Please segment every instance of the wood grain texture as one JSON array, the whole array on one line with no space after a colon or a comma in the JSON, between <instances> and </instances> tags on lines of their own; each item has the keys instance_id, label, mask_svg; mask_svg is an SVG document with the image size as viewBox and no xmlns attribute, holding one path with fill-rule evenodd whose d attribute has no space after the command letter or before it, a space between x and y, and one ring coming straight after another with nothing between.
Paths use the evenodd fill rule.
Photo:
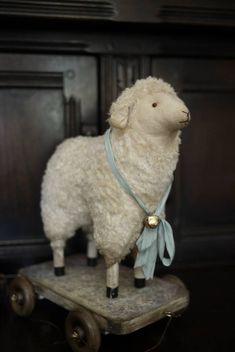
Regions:
<instances>
[{"instance_id":1,"label":"wood grain texture","mask_svg":"<svg viewBox=\"0 0 235 352\"><path fill-rule=\"evenodd\" d=\"M32 55L13 55L1 54L0 59L1 66L0 79L0 148L1 152L0 165L0 184L1 188L0 201L0 244L2 248L11 243L14 249L16 245L36 245L47 242L44 236L40 213L40 192L42 177L48 160L58 144L66 137L71 137L81 133L88 134L96 128L97 122L97 96L96 91L95 62L94 58L82 58L77 60L73 57L65 57L61 56L51 57L46 55L39 57ZM84 68L88 69L88 73L84 74ZM83 99L82 107L79 99ZM81 119L84 113L85 120ZM88 96L86 101L84 95Z\"/></svg>"},{"instance_id":2,"label":"wood grain texture","mask_svg":"<svg viewBox=\"0 0 235 352\"><path fill-rule=\"evenodd\" d=\"M79 0L75 1L62 1L58 2L52 1L16 0L9 0L7 1L1 1L0 6L0 14L5 15L17 16L30 17L53 18L81 19L112 19L115 15L115 7L113 2L109 0L98 1L94 0L83 1Z\"/></svg>"},{"instance_id":3,"label":"wood grain texture","mask_svg":"<svg viewBox=\"0 0 235 352\"><path fill-rule=\"evenodd\" d=\"M84 20L109 21L133 23L147 23L160 24L164 23L177 24L193 24L199 26L235 26L235 9L234 4L231 0L222 1L216 0L212 2L208 0L195 2L191 1L163 0L157 2L150 0L141 1L129 0L107 0L67 1L64 0L59 2L42 0L38 1L32 0L9 0L0 2L0 15L15 18L19 17L26 18L61 19L68 21L80 21Z\"/></svg>"},{"instance_id":4,"label":"wood grain texture","mask_svg":"<svg viewBox=\"0 0 235 352\"><path fill-rule=\"evenodd\" d=\"M182 247L185 243L184 251L191 251L193 246L189 246L189 242L194 241L196 248L203 246L197 254L191 252L192 256L207 257L210 262L213 255L208 248L214 248L217 254L221 258L217 250L218 241L221 240L221 251L229 256L235 247L233 237L235 230L235 222L234 218L235 210L234 204L235 194L235 170L233 160L234 141L233 134L235 127L233 116L234 112L235 84L235 60L220 60L172 58L164 59L154 58L152 62L152 71L154 75L159 75L174 85L181 96L188 106L193 118L189 127L183 132L180 161L176 173L173 207L172 214L172 221L175 225L175 233Z\"/></svg>"}]
</instances>

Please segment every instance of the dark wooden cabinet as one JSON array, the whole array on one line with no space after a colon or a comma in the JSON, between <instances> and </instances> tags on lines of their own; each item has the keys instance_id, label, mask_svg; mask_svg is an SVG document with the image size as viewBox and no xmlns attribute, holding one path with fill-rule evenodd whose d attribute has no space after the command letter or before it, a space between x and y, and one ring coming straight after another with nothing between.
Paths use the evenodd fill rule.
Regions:
<instances>
[{"instance_id":1,"label":"dark wooden cabinet","mask_svg":"<svg viewBox=\"0 0 235 352\"><path fill-rule=\"evenodd\" d=\"M190 2L184 3L164 1L157 6L151 1L145 2L145 8L134 1L95 1L62 3L23 1L18 0L0 4L0 182L0 265L7 270L29 263L45 259L50 256L50 248L43 234L39 208L41 179L48 159L57 145L65 138L81 134L95 135L104 131L109 108L111 103L125 87L130 86L137 79L151 75L162 78L171 83L186 102L192 114L192 123L183 133L180 162L177 169L173 190L168 205L168 214L174 227L176 242L176 264L186 265L199 265L204 262L219 263L230 263L234 260L235 242L235 189L234 138L235 124L234 120L235 80L235 28L234 5L228 0L221 5L216 0L213 5L208 0L199 6Z\"/></svg>"},{"instance_id":2,"label":"dark wooden cabinet","mask_svg":"<svg viewBox=\"0 0 235 352\"><path fill-rule=\"evenodd\" d=\"M81 134L96 134L98 125L97 102L97 65L96 58L83 55L78 57L61 55L2 54L0 56L0 148L1 152L0 165L0 236L1 258L8 259L9 254L14 253L14 248L19 247L37 250L38 246L46 246L47 242L44 236L40 212L40 189L43 175L47 161L54 151L56 146L66 138Z\"/></svg>"},{"instance_id":3,"label":"dark wooden cabinet","mask_svg":"<svg viewBox=\"0 0 235 352\"><path fill-rule=\"evenodd\" d=\"M168 58L162 59L154 58L152 69L153 75L157 74L173 84L188 106L192 114L192 120L190 125L182 134L182 141L180 161L178 166L175 187L175 193L178 199L175 201L174 218L178 240L183 249L178 257L194 260L221 260L227 255L232 257L234 249L235 215L235 179L234 154L235 141L234 137L235 125L234 117L235 81L235 59L210 59L209 58ZM220 249L215 251L213 246L220 241ZM187 246L188 240L193 248L189 250Z\"/></svg>"}]
</instances>

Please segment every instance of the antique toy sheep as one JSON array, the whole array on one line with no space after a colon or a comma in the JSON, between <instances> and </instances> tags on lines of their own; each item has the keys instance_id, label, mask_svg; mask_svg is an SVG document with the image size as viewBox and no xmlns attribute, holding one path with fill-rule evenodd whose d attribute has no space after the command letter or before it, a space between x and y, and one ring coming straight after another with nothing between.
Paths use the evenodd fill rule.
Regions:
<instances>
[{"instance_id":1,"label":"antique toy sheep","mask_svg":"<svg viewBox=\"0 0 235 352\"><path fill-rule=\"evenodd\" d=\"M160 79L149 77L137 81L131 88L127 88L111 106L109 122L111 129L105 136L71 138L62 143L48 162L42 185L41 209L45 233L50 240L53 253L55 275L64 275L64 249L66 240L74 235L75 231L79 228L83 228L88 234L88 252L89 264L93 263L96 256L96 247L104 257L107 268L107 296L113 298L118 296L118 277L119 263L137 243L140 253L143 244L141 256L137 258L134 273L136 287L144 287L145 278L152 278L157 252L156 245L157 237L151 236L151 229L156 229L160 222L164 233L162 242L157 243L160 257L165 265L170 265L164 255L165 244L172 260L174 253L174 243L170 226L164 219L164 207L178 159L180 139L180 130L188 124L190 117L188 109L169 84ZM140 235L144 225L146 230L144 246ZM151 268L146 268L152 260Z\"/></svg>"}]
</instances>

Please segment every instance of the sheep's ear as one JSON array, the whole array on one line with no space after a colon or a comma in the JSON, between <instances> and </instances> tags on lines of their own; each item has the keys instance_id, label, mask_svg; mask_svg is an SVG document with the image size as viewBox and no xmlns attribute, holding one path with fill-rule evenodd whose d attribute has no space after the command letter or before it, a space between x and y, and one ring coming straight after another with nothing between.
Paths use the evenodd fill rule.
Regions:
<instances>
[{"instance_id":1,"label":"sheep's ear","mask_svg":"<svg viewBox=\"0 0 235 352\"><path fill-rule=\"evenodd\" d=\"M126 106L126 107L121 108L111 114L111 116L108 120L110 126L122 129L126 128L126 127L128 123L129 117L133 107L131 105L131 107Z\"/></svg>"}]
</instances>

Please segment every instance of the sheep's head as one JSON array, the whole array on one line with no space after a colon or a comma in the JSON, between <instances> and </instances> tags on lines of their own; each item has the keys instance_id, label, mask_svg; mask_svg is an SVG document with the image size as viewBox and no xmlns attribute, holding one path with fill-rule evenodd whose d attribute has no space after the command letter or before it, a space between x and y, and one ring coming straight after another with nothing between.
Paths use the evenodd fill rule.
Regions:
<instances>
[{"instance_id":1,"label":"sheep's head","mask_svg":"<svg viewBox=\"0 0 235 352\"><path fill-rule=\"evenodd\" d=\"M176 131L188 125L190 118L190 114L188 109L183 102L177 95L173 88L167 83L162 80L151 77L139 80L130 88L125 89L116 101L112 105L110 111L111 116L109 122L112 127L123 130L127 128L139 129L148 134L157 134L169 131Z\"/></svg>"}]
</instances>

